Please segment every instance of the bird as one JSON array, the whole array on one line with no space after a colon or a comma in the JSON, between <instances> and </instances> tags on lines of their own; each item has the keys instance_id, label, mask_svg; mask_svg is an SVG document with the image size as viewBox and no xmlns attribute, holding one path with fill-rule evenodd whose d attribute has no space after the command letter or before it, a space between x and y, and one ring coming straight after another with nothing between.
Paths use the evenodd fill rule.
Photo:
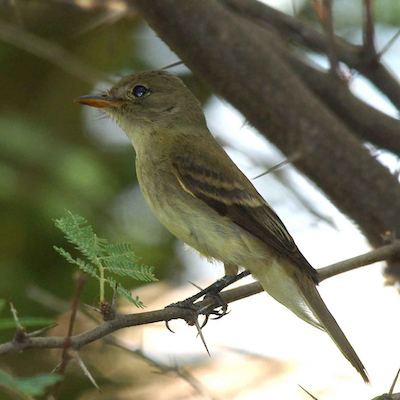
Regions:
<instances>
[{"instance_id":1,"label":"bird","mask_svg":"<svg viewBox=\"0 0 400 400\"><path fill-rule=\"evenodd\" d=\"M365 382L369 383L368 375L364 366L322 299L318 291L318 274L302 254L280 218L231 159L210 132L200 102L178 76L164 70L153 70L136 72L122 79L100 95L87 95L76 98L75 102L101 109L122 128L133 145L136 155L136 172L141 191L154 214L172 234L210 260L218 260L224 263L226 275L236 275L239 270L248 270L261 285L265 291L303 320L328 334L343 354L359 373Z\"/></svg>"}]
</instances>

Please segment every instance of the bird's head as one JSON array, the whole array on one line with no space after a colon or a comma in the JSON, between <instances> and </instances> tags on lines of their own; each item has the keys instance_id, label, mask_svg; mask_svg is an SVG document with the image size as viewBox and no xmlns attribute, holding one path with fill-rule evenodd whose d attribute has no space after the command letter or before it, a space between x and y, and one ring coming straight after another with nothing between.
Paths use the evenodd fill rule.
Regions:
<instances>
[{"instance_id":1,"label":"bird's head","mask_svg":"<svg viewBox=\"0 0 400 400\"><path fill-rule=\"evenodd\" d=\"M138 72L122 79L111 88L100 95L89 95L76 98L75 102L87 105L101 109L119 124L131 140L134 146L145 138L138 136L149 135L156 136L158 132L168 130L173 134L174 129L190 129L199 124L204 124L205 120L200 103L179 78L171 73L161 70Z\"/></svg>"}]
</instances>

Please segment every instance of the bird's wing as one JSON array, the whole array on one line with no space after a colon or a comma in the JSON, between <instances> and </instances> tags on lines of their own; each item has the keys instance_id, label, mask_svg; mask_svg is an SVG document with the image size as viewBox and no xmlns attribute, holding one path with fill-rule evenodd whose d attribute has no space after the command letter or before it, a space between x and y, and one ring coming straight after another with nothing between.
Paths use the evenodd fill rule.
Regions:
<instances>
[{"instance_id":1,"label":"bird's wing","mask_svg":"<svg viewBox=\"0 0 400 400\"><path fill-rule=\"evenodd\" d=\"M206 152L193 148L193 152L190 158L180 155L178 151L172 151L172 165L175 176L184 190L191 195L199 199L218 212L221 216L228 217L235 223L265 243L279 254L286 256L310 275L313 280L317 283L317 273L300 252L281 220L243 174L230 159L223 150L213 153ZM218 168L212 167L220 163L224 164Z\"/></svg>"}]
</instances>

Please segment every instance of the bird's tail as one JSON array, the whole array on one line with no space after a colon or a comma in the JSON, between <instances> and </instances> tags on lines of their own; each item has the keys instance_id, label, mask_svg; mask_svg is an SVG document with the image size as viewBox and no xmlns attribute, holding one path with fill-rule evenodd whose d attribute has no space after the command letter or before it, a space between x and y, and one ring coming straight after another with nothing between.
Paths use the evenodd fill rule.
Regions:
<instances>
[{"instance_id":1,"label":"bird's tail","mask_svg":"<svg viewBox=\"0 0 400 400\"><path fill-rule=\"evenodd\" d=\"M336 321L323 301L314 283L309 279L307 279L299 286L306 303L323 328L328 334L343 354L345 356L361 375L366 384L370 382L365 368L351 345Z\"/></svg>"},{"instance_id":2,"label":"bird's tail","mask_svg":"<svg viewBox=\"0 0 400 400\"><path fill-rule=\"evenodd\" d=\"M252 269L252 274L261 284L266 292L267 292L279 302L288 308L303 320L316 327L327 332L342 353L358 371L366 383L370 382L364 366L332 315L327 308L320 295L312 278L305 273L302 273L299 267L289 262L283 265L281 260L273 260L268 268Z\"/></svg>"}]
</instances>

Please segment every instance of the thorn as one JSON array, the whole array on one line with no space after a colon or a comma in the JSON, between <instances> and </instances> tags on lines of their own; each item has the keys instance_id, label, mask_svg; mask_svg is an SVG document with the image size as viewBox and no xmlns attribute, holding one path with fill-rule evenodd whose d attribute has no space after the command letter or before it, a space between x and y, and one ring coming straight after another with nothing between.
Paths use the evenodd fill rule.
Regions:
<instances>
[{"instance_id":1,"label":"thorn","mask_svg":"<svg viewBox=\"0 0 400 400\"><path fill-rule=\"evenodd\" d=\"M206 344L203 334L198 322L198 319L195 320L195 325L197 329L198 333L209 356L211 357L211 355Z\"/></svg>"},{"instance_id":2,"label":"thorn","mask_svg":"<svg viewBox=\"0 0 400 400\"><path fill-rule=\"evenodd\" d=\"M160 69L164 70L177 66L185 64L181 60L176 62L166 66Z\"/></svg>"},{"instance_id":3,"label":"thorn","mask_svg":"<svg viewBox=\"0 0 400 400\"><path fill-rule=\"evenodd\" d=\"M51 372L51 374L56 373L60 368L62 364L62 362L59 363L55 366Z\"/></svg>"},{"instance_id":4,"label":"thorn","mask_svg":"<svg viewBox=\"0 0 400 400\"><path fill-rule=\"evenodd\" d=\"M17 311L13 304L11 300L11 298L9 298L10 309L12 313L13 317L14 320L17 326L17 329L20 330L24 329L22 325L19 320Z\"/></svg>"},{"instance_id":5,"label":"thorn","mask_svg":"<svg viewBox=\"0 0 400 400\"><path fill-rule=\"evenodd\" d=\"M310 393L300 385L298 385L303 391L309 395L312 399L317 400L318 400L317 398Z\"/></svg>"},{"instance_id":6,"label":"thorn","mask_svg":"<svg viewBox=\"0 0 400 400\"><path fill-rule=\"evenodd\" d=\"M270 173L271 173L288 164L291 164L301 158L301 153L297 152L291 156L286 159L275 165L258 175L252 178L251 180L254 180L259 178Z\"/></svg>"},{"instance_id":7,"label":"thorn","mask_svg":"<svg viewBox=\"0 0 400 400\"><path fill-rule=\"evenodd\" d=\"M26 330L20 322L19 320L17 311L12 302L10 296L9 298L10 310L11 310L13 317L14 320L16 324L16 329L15 333L14 338L15 341L21 343L26 339Z\"/></svg>"},{"instance_id":8,"label":"thorn","mask_svg":"<svg viewBox=\"0 0 400 400\"><path fill-rule=\"evenodd\" d=\"M38 336L44 332L53 328L59 325L58 323L54 323L50 325L38 330L31 332L25 336L32 337Z\"/></svg>"},{"instance_id":9,"label":"thorn","mask_svg":"<svg viewBox=\"0 0 400 400\"><path fill-rule=\"evenodd\" d=\"M248 119L244 119L244 120L240 128L238 129L241 130L247 126L248 125L250 125Z\"/></svg>"},{"instance_id":10,"label":"thorn","mask_svg":"<svg viewBox=\"0 0 400 400\"><path fill-rule=\"evenodd\" d=\"M88 304L85 304L83 305L101 314L101 310L100 309Z\"/></svg>"},{"instance_id":11,"label":"thorn","mask_svg":"<svg viewBox=\"0 0 400 400\"><path fill-rule=\"evenodd\" d=\"M100 388L96 382L92 375L85 365L83 361L79 355L75 350L72 355L73 355L73 357L77 362L79 366L80 366L84 373L88 378L96 389L98 390L100 394L103 394Z\"/></svg>"},{"instance_id":12,"label":"thorn","mask_svg":"<svg viewBox=\"0 0 400 400\"><path fill-rule=\"evenodd\" d=\"M379 53L377 56L379 57L377 58L381 58L390 48L398 38L400 35L400 29L389 41L383 48Z\"/></svg>"},{"instance_id":13,"label":"thorn","mask_svg":"<svg viewBox=\"0 0 400 400\"><path fill-rule=\"evenodd\" d=\"M393 393L393 391L395 386L400 373L400 367L395 377L389 392L389 395L392 395Z\"/></svg>"},{"instance_id":14,"label":"thorn","mask_svg":"<svg viewBox=\"0 0 400 400\"><path fill-rule=\"evenodd\" d=\"M203 290L203 288L194 283L190 281L187 281L199 290L201 290L199 291Z\"/></svg>"}]
</instances>

